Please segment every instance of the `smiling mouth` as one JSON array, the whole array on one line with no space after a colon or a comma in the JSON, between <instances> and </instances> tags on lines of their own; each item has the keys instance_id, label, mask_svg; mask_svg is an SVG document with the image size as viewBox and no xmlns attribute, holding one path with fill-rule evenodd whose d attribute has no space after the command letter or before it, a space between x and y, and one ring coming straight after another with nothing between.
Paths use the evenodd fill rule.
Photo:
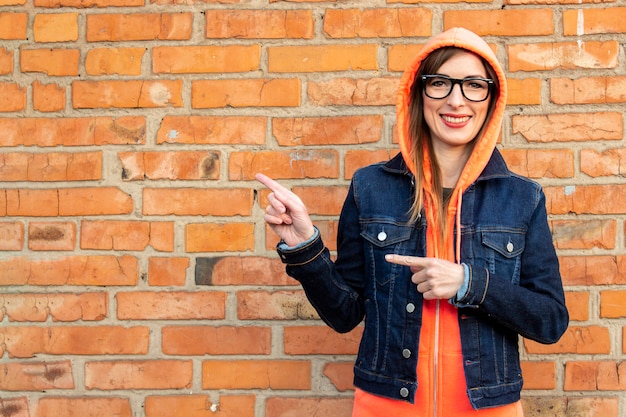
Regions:
<instances>
[{"instance_id":1,"label":"smiling mouth","mask_svg":"<svg viewBox=\"0 0 626 417\"><path fill-rule=\"evenodd\" d=\"M468 116L461 116L457 117L446 115L441 115L442 119L446 122L455 124L468 122L467 121L471 118Z\"/></svg>"}]
</instances>

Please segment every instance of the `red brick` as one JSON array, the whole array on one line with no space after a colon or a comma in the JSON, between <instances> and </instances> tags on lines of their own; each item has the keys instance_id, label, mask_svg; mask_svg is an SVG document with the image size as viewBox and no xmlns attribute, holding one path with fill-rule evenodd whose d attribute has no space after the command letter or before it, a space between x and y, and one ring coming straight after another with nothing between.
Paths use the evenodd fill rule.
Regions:
<instances>
[{"instance_id":1,"label":"red brick","mask_svg":"<svg viewBox=\"0 0 626 417\"><path fill-rule=\"evenodd\" d=\"M89 390L134 390L157 389L176 389L189 388L192 382L193 374L193 365L191 361L173 360L137 360L135 361L111 361L89 362L85 363L85 387Z\"/></svg>"},{"instance_id":2,"label":"red brick","mask_svg":"<svg viewBox=\"0 0 626 417\"><path fill-rule=\"evenodd\" d=\"M238 9L236 10L206 10L206 38L226 39L230 38L245 39L311 39L314 35L314 22L312 10L250 10Z\"/></svg>"},{"instance_id":3,"label":"red brick","mask_svg":"<svg viewBox=\"0 0 626 417\"><path fill-rule=\"evenodd\" d=\"M156 80L152 81L142 80L108 80L106 81L73 81L72 86L72 101L74 109L81 109L128 108L147 108L182 107L182 80Z\"/></svg>"},{"instance_id":4,"label":"red brick","mask_svg":"<svg viewBox=\"0 0 626 417\"><path fill-rule=\"evenodd\" d=\"M201 257L196 259L196 282L200 284L220 286L226 285L282 286L287 285L293 286L300 284L297 281L291 278L286 274L284 264L277 258L230 256L214 258L204 258L207 262L201 261Z\"/></svg>"},{"instance_id":5,"label":"red brick","mask_svg":"<svg viewBox=\"0 0 626 417\"><path fill-rule=\"evenodd\" d=\"M383 125L383 116L346 116L341 117L297 118L273 118L272 123L272 132L280 146L340 145L372 143L381 140Z\"/></svg>"},{"instance_id":6,"label":"red brick","mask_svg":"<svg viewBox=\"0 0 626 417\"><path fill-rule=\"evenodd\" d=\"M622 103L626 102L626 77L622 76L611 76L609 77L583 77L575 79L567 78L552 78L550 81L550 100L557 104L595 104Z\"/></svg>"},{"instance_id":7,"label":"red brick","mask_svg":"<svg viewBox=\"0 0 626 417\"><path fill-rule=\"evenodd\" d=\"M571 42L558 42L534 44L508 44L508 55L509 71L513 72L520 71L546 71L558 69L585 69L616 68L618 64L619 46L618 41L609 41L603 42L590 41L581 43Z\"/></svg>"},{"instance_id":8,"label":"red brick","mask_svg":"<svg viewBox=\"0 0 626 417\"><path fill-rule=\"evenodd\" d=\"M0 251L19 251L23 249L24 241L24 224L20 222L0 222Z\"/></svg>"},{"instance_id":9,"label":"red brick","mask_svg":"<svg viewBox=\"0 0 626 417\"><path fill-rule=\"evenodd\" d=\"M542 103L541 96L541 92L542 80L539 78L526 78L522 79L512 78L507 78L507 85L508 89L507 94L507 105L511 106L514 105L539 105Z\"/></svg>"},{"instance_id":10,"label":"red brick","mask_svg":"<svg viewBox=\"0 0 626 417\"><path fill-rule=\"evenodd\" d=\"M220 152L208 151L173 151L169 152L124 152L117 154L122 164L122 177L126 180L161 180L165 179L174 180L196 180L219 179L220 169Z\"/></svg>"},{"instance_id":11,"label":"red brick","mask_svg":"<svg viewBox=\"0 0 626 417\"><path fill-rule=\"evenodd\" d=\"M552 220L550 223L554 242L556 249L590 249L594 248L611 249L615 247L617 227L616 220Z\"/></svg>"},{"instance_id":12,"label":"red brick","mask_svg":"<svg viewBox=\"0 0 626 417\"><path fill-rule=\"evenodd\" d=\"M44 84L36 80L32 85L32 92L33 108L38 111L43 112L56 112L65 109L66 99L66 87L63 87L57 84Z\"/></svg>"},{"instance_id":13,"label":"red brick","mask_svg":"<svg viewBox=\"0 0 626 417\"><path fill-rule=\"evenodd\" d=\"M56 389L74 389L75 385L72 370L72 364L70 360L54 362L8 362L0 365L0 390L7 391L40 391ZM6 410L1 405L0 410Z\"/></svg>"},{"instance_id":14,"label":"red brick","mask_svg":"<svg viewBox=\"0 0 626 417\"><path fill-rule=\"evenodd\" d=\"M583 285L588 286L599 285L626 284L626 256L596 255L598 256L575 256L561 257L560 262L561 272L563 279L565 285Z\"/></svg>"},{"instance_id":15,"label":"red brick","mask_svg":"<svg viewBox=\"0 0 626 417\"><path fill-rule=\"evenodd\" d=\"M184 286L186 282L186 272L190 264L190 258L174 257L166 257L162 258L150 257L148 260L148 281L151 286Z\"/></svg>"},{"instance_id":16,"label":"red brick","mask_svg":"<svg viewBox=\"0 0 626 417\"><path fill-rule=\"evenodd\" d=\"M261 327L257 326L249 327L238 325L234 327L215 327L202 325L200 326L166 326L162 328L161 340L163 353L167 355L258 355L268 355L271 351L271 327Z\"/></svg>"},{"instance_id":17,"label":"red brick","mask_svg":"<svg viewBox=\"0 0 626 417\"><path fill-rule=\"evenodd\" d=\"M2 12L0 15L0 39L5 40L27 40L28 13L20 13Z\"/></svg>"},{"instance_id":18,"label":"red brick","mask_svg":"<svg viewBox=\"0 0 626 417\"><path fill-rule=\"evenodd\" d=\"M304 320L319 319L318 315L307 299L303 291L238 291L237 296L237 302L238 310L237 317L241 320Z\"/></svg>"},{"instance_id":19,"label":"red brick","mask_svg":"<svg viewBox=\"0 0 626 417\"><path fill-rule=\"evenodd\" d=\"M261 45L231 45L225 46L203 45L201 46L162 46L154 47L152 52L153 58L153 73L185 74L194 73L226 73L255 71L259 69L261 56Z\"/></svg>"},{"instance_id":20,"label":"red brick","mask_svg":"<svg viewBox=\"0 0 626 417\"><path fill-rule=\"evenodd\" d=\"M578 36L596 34L620 34L626 32L626 7L614 7L610 8L594 8L586 9L582 8L563 11L563 34L566 36Z\"/></svg>"},{"instance_id":21,"label":"red brick","mask_svg":"<svg viewBox=\"0 0 626 417\"><path fill-rule=\"evenodd\" d=\"M340 363L336 362L329 362L324 365L323 370L323 375L327 377L335 388L339 391L353 391L354 387L353 383L354 373L353 369L355 365L351 362L344 362Z\"/></svg>"},{"instance_id":22,"label":"red brick","mask_svg":"<svg viewBox=\"0 0 626 417\"><path fill-rule=\"evenodd\" d=\"M222 252L231 251L242 252L254 250L254 225L249 223L229 223L225 224L209 223L190 223L185 226L185 250L188 252Z\"/></svg>"},{"instance_id":23,"label":"red brick","mask_svg":"<svg viewBox=\"0 0 626 417\"><path fill-rule=\"evenodd\" d=\"M41 182L56 181L78 181L97 180L102 178L102 151L74 153L64 152L34 153L17 152L0 154L0 181L37 181Z\"/></svg>"},{"instance_id":24,"label":"red brick","mask_svg":"<svg viewBox=\"0 0 626 417\"><path fill-rule=\"evenodd\" d=\"M608 328L600 326L570 326L562 337L556 344L546 345L525 339L524 344L526 351L530 354L551 354L555 353L596 354L608 354L611 350L611 342Z\"/></svg>"},{"instance_id":25,"label":"red brick","mask_svg":"<svg viewBox=\"0 0 626 417\"><path fill-rule=\"evenodd\" d=\"M223 216L250 215L253 203L253 189L235 189L175 188L144 188L143 193L143 215L202 215Z\"/></svg>"},{"instance_id":26,"label":"red brick","mask_svg":"<svg viewBox=\"0 0 626 417\"><path fill-rule=\"evenodd\" d=\"M26 110L26 103L27 99L26 94L26 88L22 87L18 84L10 82L0 82L0 112L18 112Z\"/></svg>"},{"instance_id":27,"label":"red brick","mask_svg":"<svg viewBox=\"0 0 626 417\"><path fill-rule=\"evenodd\" d=\"M430 36L433 12L425 8L391 8L385 9L379 8L377 9L327 9L324 18L323 34L330 38L392 38L426 36Z\"/></svg>"},{"instance_id":28,"label":"red brick","mask_svg":"<svg viewBox=\"0 0 626 417\"><path fill-rule=\"evenodd\" d=\"M219 402L212 402L209 396L203 395L195 395L183 394L185 395L155 396L147 396L145 402L145 417L174 417L183 416L206 417L228 417L232 416L243 417L255 417L255 396L251 395L220 395Z\"/></svg>"},{"instance_id":29,"label":"red brick","mask_svg":"<svg viewBox=\"0 0 626 417\"><path fill-rule=\"evenodd\" d=\"M210 108L232 107L236 108L243 107L295 107L301 105L301 82L298 78L286 79L257 79L207 80L192 81L192 107L197 109Z\"/></svg>"},{"instance_id":30,"label":"red brick","mask_svg":"<svg viewBox=\"0 0 626 417\"><path fill-rule=\"evenodd\" d=\"M269 72L283 73L298 72L308 73L313 72L346 71L359 71L378 70L377 55L378 46L374 44L361 44L357 45L315 45L293 46L271 46L267 48L268 58L268 66Z\"/></svg>"},{"instance_id":31,"label":"red brick","mask_svg":"<svg viewBox=\"0 0 626 417\"><path fill-rule=\"evenodd\" d=\"M337 178L339 174L339 168L338 151L329 149L299 149L287 151L265 151L249 152L243 151L231 152L229 162L229 179L234 181L241 180L253 180L256 173L263 173L275 179L302 178Z\"/></svg>"},{"instance_id":32,"label":"red brick","mask_svg":"<svg viewBox=\"0 0 626 417\"><path fill-rule=\"evenodd\" d=\"M523 389L528 390L552 390L556 388L556 366L554 361L523 361L521 364L522 374L524 378L524 382Z\"/></svg>"},{"instance_id":33,"label":"red brick","mask_svg":"<svg viewBox=\"0 0 626 417\"><path fill-rule=\"evenodd\" d=\"M558 149L503 149L502 154L511 170L519 174L532 178L570 178L574 177L575 170L574 163L574 151L567 149L560 150Z\"/></svg>"},{"instance_id":34,"label":"red brick","mask_svg":"<svg viewBox=\"0 0 626 417\"><path fill-rule=\"evenodd\" d=\"M532 9L473 10L446 10L443 15L444 21L444 30L461 26L466 28L481 36L537 36L550 35L554 33L553 22L553 13L551 9Z\"/></svg>"},{"instance_id":35,"label":"red brick","mask_svg":"<svg viewBox=\"0 0 626 417\"><path fill-rule=\"evenodd\" d=\"M28 397L24 397L8 398L0 398L0 410L6 414L11 413L9 417L31 417L29 410Z\"/></svg>"},{"instance_id":36,"label":"red brick","mask_svg":"<svg viewBox=\"0 0 626 417\"><path fill-rule=\"evenodd\" d=\"M120 292L116 293L117 309L117 316L119 320L186 320L197 319L212 320L225 318L225 308L226 294L222 292L141 292Z\"/></svg>"},{"instance_id":37,"label":"red brick","mask_svg":"<svg viewBox=\"0 0 626 417\"><path fill-rule=\"evenodd\" d=\"M132 413L129 398L109 398L99 397L95 398L85 397L44 397L36 400L35 413L30 417L46 417L53 416L76 417L132 417Z\"/></svg>"},{"instance_id":38,"label":"red brick","mask_svg":"<svg viewBox=\"0 0 626 417\"><path fill-rule=\"evenodd\" d=\"M566 363L565 372L564 390L569 391L626 391L626 362L617 363L610 361L570 361Z\"/></svg>"},{"instance_id":39,"label":"red brick","mask_svg":"<svg viewBox=\"0 0 626 417\"><path fill-rule=\"evenodd\" d=\"M565 292L566 305L569 313L570 321L587 321L589 318L589 292L573 291Z\"/></svg>"},{"instance_id":40,"label":"red brick","mask_svg":"<svg viewBox=\"0 0 626 417\"><path fill-rule=\"evenodd\" d=\"M359 79L345 78L335 78L330 80L317 82L313 80L308 82L307 96L310 102L318 106L338 105L363 106L370 106L393 105L395 104L397 90L399 82L399 78L383 77L378 78Z\"/></svg>"},{"instance_id":41,"label":"red brick","mask_svg":"<svg viewBox=\"0 0 626 417\"><path fill-rule=\"evenodd\" d=\"M147 53L145 48L130 48L95 48L87 51L85 62L85 67L87 74L96 76L103 75L141 75L142 70L141 68L143 56Z\"/></svg>"},{"instance_id":42,"label":"red brick","mask_svg":"<svg viewBox=\"0 0 626 417\"><path fill-rule=\"evenodd\" d=\"M293 187L292 191L300 197L307 207L308 213L315 215L323 215L338 216L340 212L348 192L348 188L344 186L313 186L311 187Z\"/></svg>"},{"instance_id":43,"label":"red brick","mask_svg":"<svg viewBox=\"0 0 626 417\"><path fill-rule=\"evenodd\" d=\"M59 13L57 14L37 14L34 19L33 26L34 42L74 42L78 40L79 29L78 24L78 13Z\"/></svg>"},{"instance_id":44,"label":"red brick","mask_svg":"<svg viewBox=\"0 0 626 417\"><path fill-rule=\"evenodd\" d=\"M386 161L390 159L398 153L400 149L394 148L396 149L362 150L348 150L345 155L344 168L345 172L344 179L351 179L357 169L376 163Z\"/></svg>"},{"instance_id":45,"label":"red brick","mask_svg":"<svg viewBox=\"0 0 626 417\"><path fill-rule=\"evenodd\" d=\"M81 8L104 7L133 7L144 6L144 2L140 0L34 0L35 6L38 7L47 7L51 8L68 7Z\"/></svg>"},{"instance_id":46,"label":"red brick","mask_svg":"<svg viewBox=\"0 0 626 417\"><path fill-rule=\"evenodd\" d=\"M202 389L265 389L280 390L284 389L295 390L307 390L311 388L311 361L283 360L230 360L226 361L216 360L209 360L202 363Z\"/></svg>"},{"instance_id":47,"label":"red brick","mask_svg":"<svg viewBox=\"0 0 626 417\"><path fill-rule=\"evenodd\" d=\"M583 214L621 214L626 213L626 206L624 206L622 199L626 192L626 185L618 184L610 184L606 185L571 186L561 187L545 187L546 199L546 205L550 214L566 214L570 213Z\"/></svg>"},{"instance_id":48,"label":"red brick","mask_svg":"<svg viewBox=\"0 0 626 417\"><path fill-rule=\"evenodd\" d=\"M0 335L4 339L5 348L10 357L26 358L35 356L39 354L54 355L117 355L144 354L148 353L149 337L149 327L132 327L126 328L117 326L69 327L50 326L40 327L20 327L4 326L0 331Z\"/></svg>"},{"instance_id":49,"label":"red brick","mask_svg":"<svg viewBox=\"0 0 626 417\"><path fill-rule=\"evenodd\" d=\"M133 208L133 204L132 197L118 188L114 187L95 187L91 188L67 188L58 190L58 216L85 216L96 215L119 214L130 214ZM36 194L31 196L35 198Z\"/></svg>"},{"instance_id":50,"label":"red brick","mask_svg":"<svg viewBox=\"0 0 626 417\"><path fill-rule=\"evenodd\" d=\"M13 51L7 48L0 48L0 75L4 75L9 74L13 72Z\"/></svg>"},{"instance_id":51,"label":"red brick","mask_svg":"<svg viewBox=\"0 0 626 417\"><path fill-rule=\"evenodd\" d=\"M423 47L423 45L405 44L401 44L399 45L391 45L388 49L388 60L387 65L389 70L399 72L404 71Z\"/></svg>"},{"instance_id":52,"label":"red brick","mask_svg":"<svg viewBox=\"0 0 626 417\"><path fill-rule=\"evenodd\" d=\"M127 13L123 14L88 14L86 24L86 38L88 42L119 41L162 40L187 40L191 37L193 21L193 15L189 13Z\"/></svg>"},{"instance_id":53,"label":"red brick","mask_svg":"<svg viewBox=\"0 0 626 417\"><path fill-rule=\"evenodd\" d=\"M611 291L608 290L600 292L600 318L622 318L626 317L626 291L615 290ZM626 381L626 374L625 379Z\"/></svg>"},{"instance_id":54,"label":"red brick","mask_svg":"<svg viewBox=\"0 0 626 417\"><path fill-rule=\"evenodd\" d=\"M291 398L273 397L267 399L265 406L265 417L280 417L320 415L338 417L348 417L352 416L353 398L338 398L335 396L331 397L312 398L308 397Z\"/></svg>"},{"instance_id":55,"label":"red brick","mask_svg":"<svg viewBox=\"0 0 626 417\"><path fill-rule=\"evenodd\" d=\"M76 224L72 222L30 222L28 232L28 246L30 250L49 250L66 251L75 249L76 245Z\"/></svg>"},{"instance_id":56,"label":"red brick","mask_svg":"<svg viewBox=\"0 0 626 417\"><path fill-rule=\"evenodd\" d=\"M103 292L92 293L57 293L39 294L35 293L9 294L0 294L0 304L10 322L45 322L50 318L55 322L92 321L101 321L108 315L108 295Z\"/></svg>"},{"instance_id":57,"label":"red brick","mask_svg":"<svg viewBox=\"0 0 626 417\"><path fill-rule=\"evenodd\" d=\"M345 334L338 334L331 329L325 326L297 326L297 327L284 327L284 352L290 355L309 355L324 354L329 355L348 354L355 354L357 353L362 333L362 328L358 327L350 332Z\"/></svg>"},{"instance_id":58,"label":"red brick","mask_svg":"<svg viewBox=\"0 0 626 417\"><path fill-rule=\"evenodd\" d=\"M164 251L171 252L174 248L174 222L118 221L96 220L98 221L83 221L81 224L81 233L80 248L85 249L144 251L149 246L158 251Z\"/></svg>"},{"instance_id":59,"label":"red brick","mask_svg":"<svg viewBox=\"0 0 626 417\"><path fill-rule=\"evenodd\" d=\"M138 280L138 262L136 258L129 256L97 256L74 256L51 260L32 259L25 257L17 257L5 259L0 259L0 285L41 285L45 286L56 285L103 286L125 286L136 285Z\"/></svg>"},{"instance_id":60,"label":"red brick","mask_svg":"<svg viewBox=\"0 0 626 417\"><path fill-rule=\"evenodd\" d=\"M606 112L602 113L554 114L543 115L512 116L512 134L520 133L528 142L537 143L606 140L622 140L623 131L622 114L614 112Z\"/></svg>"},{"instance_id":61,"label":"red brick","mask_svg":"<svg viewBox=\"0 0 626 417\"><path fill-rule=\"evenodd\" d=\"M267 118L261 117L232 116L228 117L192 116L165 116L162 121L157 134L157 144L168 143L191 144L225 144L248 145L261 145L265 143L267 126Z\"/></svg>"},{"instance_id":62,"label":"red brick","mask_svg":"<svg viewBox=\"0 0 626 417\"><path fill-rule=\"evenodd\" d=\"M44 73L49 76L78 76L80 56L80 51L76 49L21 49L20 54L20 70L24 73L37 72Z\"/></svg>"},{"instance_id":63,"label":"red brick","mask_svg":"<svg viewBox=\"0 0 626 417\"><path fill-rule=\"evenodd\" d=\"M582 149L580 152L580 171L583 173L592 177L609 176L626 176L626 148L620 148L618 149L610 149L600 152L593 149Z\"/></svg>"}]
</instances>

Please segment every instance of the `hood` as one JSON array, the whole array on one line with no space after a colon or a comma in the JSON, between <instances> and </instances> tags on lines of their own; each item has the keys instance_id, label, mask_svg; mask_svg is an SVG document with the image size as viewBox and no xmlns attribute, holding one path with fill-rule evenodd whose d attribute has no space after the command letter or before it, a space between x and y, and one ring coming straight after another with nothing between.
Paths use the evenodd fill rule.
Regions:
<instances>
[{"instance_id":1,"label":"hood","mask_svg":"<svg viewBox=\"0 0 626 417\"><path fill-rule=\"evenodd\" d=\"M417 73L423 60L433 51L443 47L452 46L464 49L474 53L486 60L496 73L499 83L499 91L496 100L495 110L482 136L477 139L472 152L460 176L451 197L451 203L448 209L448 219L442 220L452 227L455 216L459 227L462 192L477 179L487 164L495 148L500 134L507 94L507 85L504 73L493 51L485 41L477 35L470 31L462 28L452 28L432 38L428 41L409 65L402 76L399 87L396 106L397 126L400 149L409 170L415 174L414 163L410 156L412 145L408 132L409 124L409 117L408 110L410 99L410 93ZM432 206L433 202L430 182L431 174L429 157L425 154L424 169L424 208L431 224L437 224L436 213ZM439 251L431 255L439 257L450 258L455 257L451 253L444 249L445 254ZM448 247L451 240L448 235L443 242L436 242L435 247ZM434 232L432 238L438 240ZM450 227L446 229L450 231L454 228Z\"/></svg>"}]
</instances>

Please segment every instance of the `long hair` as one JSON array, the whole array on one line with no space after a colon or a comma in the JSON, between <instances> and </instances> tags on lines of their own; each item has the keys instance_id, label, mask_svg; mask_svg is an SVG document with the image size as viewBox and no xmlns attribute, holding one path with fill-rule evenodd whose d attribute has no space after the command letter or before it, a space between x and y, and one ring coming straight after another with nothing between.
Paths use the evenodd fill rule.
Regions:
<instances>
[{"instance_id":1,"label":"long hair","mask_svg":"<svg viewBox=\"0 0 626 417\"><path fill-rule=\"evenodd\" d=\"M426 146L431 162L432 177L434 197L437 201L436 205L439 209L440 230L445 233L445 213L447 209L448 202L443 200L443 186L441 170L434 152L430 131L426 123L423 112L424 107L422 75L435 74L442 65L456 54L469 51L455 47L443 47L433 51L423 60L416 74L411 90L408 112L410 118L409 125L409 137L411 141L411 156L416 170L415 175L415 186L414 199L411 209L411 222L415 222L419 218L424 202L423 188L424 176L424 147ZM498 78L494 70L483 58L479 56L487 73L487 77L493 80L495 88L490 93L488 110L482 127L469 145L473 147L477 139L482 136L495 110L500 85Z\"/></svg>"}]
</instances>

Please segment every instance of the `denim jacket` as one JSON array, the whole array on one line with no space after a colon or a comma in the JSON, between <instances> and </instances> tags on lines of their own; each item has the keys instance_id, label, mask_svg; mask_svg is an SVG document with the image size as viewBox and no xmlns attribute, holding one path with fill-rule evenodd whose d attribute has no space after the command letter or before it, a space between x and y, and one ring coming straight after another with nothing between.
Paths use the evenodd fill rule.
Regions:
<instances>
[{"instance_id":1,"label":"denim jacket","mask_svg":"<svg viewBox=\"0 0 626 417\"><path fill-rule=\"evenodd\" d=\"M493 407L519 401L522 382L518 349L518 335L542 343L556 343L567 328L569 319L565 303L558 262L547 221L544 193L539 185L509 171L497 148L479 178L464 191L461 218L461 262L465 264L468 275L467 290L462 298L450 300L457 308L464 368L469 400L474 408ZM287 273L301 283L309 300L325 323L338 332L349 332L365 318L364 330L354 370L354 385L372 394L413 402L417 385L416 376L417 354L406 358L401 354L404 348L418 349L423 298L412 283L410 268L386 262L384 256L391 253L425 257L425 216L413 224L408 224L413 191L412 177L400 155L387 162L372 165L355 172L339 221L337 259L333 262L319 235L299 248L277 248L281 258L287 265Z\"/></svg>"}]
</instances>

